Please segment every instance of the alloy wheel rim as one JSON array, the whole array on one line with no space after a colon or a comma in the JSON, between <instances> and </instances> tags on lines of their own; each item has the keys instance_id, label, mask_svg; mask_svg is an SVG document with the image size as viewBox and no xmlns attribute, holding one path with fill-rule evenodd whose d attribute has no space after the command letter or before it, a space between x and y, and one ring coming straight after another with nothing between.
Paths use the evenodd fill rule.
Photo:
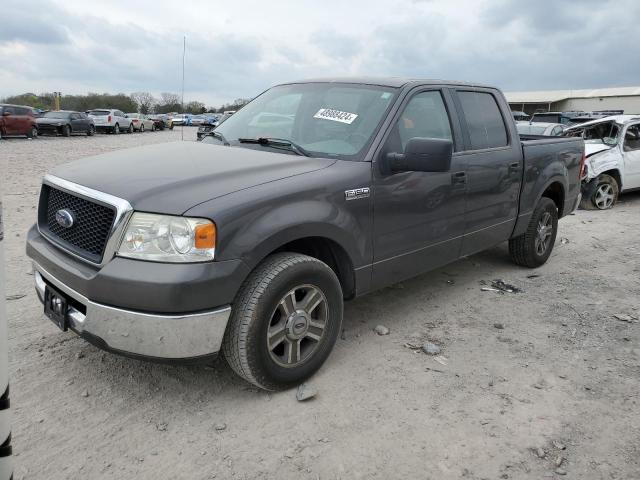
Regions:
<instances>
[{"instance_id":1,"label":"alloy wheel rim","mask_svg":"<svg viewBox=\"0 0 640 480\"><path fill-rule=\"evenodd\" d=\"M603 184L597 189L595 197L595 202L596 206L600 209L606 209L610 207L613 203L614 199L614 194L612 186L609 184Z\"/></svg>"},{"instance_id":2,"label":"alloy wheel rim","mask_svg":"<svg viewBox=\"0 0 640 480\"><path fill-rule=\"evenodd\" d=\"M270 318L266 337L267 349L272 360L281 367L290 368L296 367L302 364L312 357L319 347L326 330L328 315L328 304L325 296L319 288L313 285L306 284L295 287L284 295L278 303Z\"/></svg>"},{"instance_id":3,"label":"alloy wheel rim","mask_svg":"<svg viewBox=\"0 0 640 480\"><path fill-rule=\"evenodd\" d=\"M542 216L538 223L537 229L535 240L535 250L538 255L542 255L546 252L549 245L551 236L553 232L553 224L551 215L549 212L545 212Z\"/></svg>"}]
</instances>

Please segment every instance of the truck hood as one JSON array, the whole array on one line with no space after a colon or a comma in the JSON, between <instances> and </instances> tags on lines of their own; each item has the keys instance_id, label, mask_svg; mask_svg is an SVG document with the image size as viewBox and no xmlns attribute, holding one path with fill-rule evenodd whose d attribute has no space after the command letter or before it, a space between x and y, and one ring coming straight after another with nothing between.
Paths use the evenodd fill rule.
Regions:
<instances>
[{"instance_id":1,"label":"truck hood","mask_svg":"<svg viewBox=\"0 0 640 480\"><path fill-rule=\"evenodd\" d=\"M277 180L318 170L330 166L336 160L305 157L283 153L275 153L239 147L228 147L196 142L173 142L117 151L86 158L57 167L51 173L55 176L129 201L135 210L179 215L198 204L234 192Z\"/></svg>"},{"instance_id":2,"label":"truck hood","mask_svg":"<svg viewBox=\"0 0 640 480\"><path fill-rule=\"evenodd\" d=\"M585 156L588 157L602 151L609 150L611 147L607 145L601 144L592 144L586 143L585 146Z\"/></svg>"}]
</instances>

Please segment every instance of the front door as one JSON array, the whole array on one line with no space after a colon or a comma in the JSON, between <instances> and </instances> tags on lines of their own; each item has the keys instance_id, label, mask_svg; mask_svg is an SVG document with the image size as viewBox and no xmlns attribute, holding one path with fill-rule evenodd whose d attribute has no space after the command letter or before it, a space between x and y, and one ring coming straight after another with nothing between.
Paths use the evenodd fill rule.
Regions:
<instances>
[{"instance_id":1,"label":"front door","mask_svg":"<svg viewBox=\"0 0 640 480\"><path fill-rule=\"evenodd\" d=\"M640 124L632 124L627 127L624 138L623 148L624 170L624 176L622 180L624 190L640 188Z\"/></svg>"},{"instance_id":2,"label":"front door","mask_svg":"<svg viewBox=\"0 0 640 480\"><path fill-rule=\"evenodd\" d=\"M374 289L411 277L455 260L459 257L464 227L465 195L465 158L455 153L460 137L460 131L448 90L429 89L416 91L406 99L396 116L373 166L374 176L374 259L372 285ZM390 173L384 168L386 155L390 153L403 153L408 140L415 137L447 139L454 141L454 152L450 172L435 173L419 172Z\"/></svg>"},{"instance_id":3,"label":"front door","mask_svg":"<svg viewBox=\"0 0 640 480\"><path fill-rule=\"evenodd\" d=\"M504 118L511 112L502 112L493 91L481 89L467 90L459 89L456 94L458 105L462 113L461 120L466 126L465 150L464 154L467 161L467 196L464 238L462 248L462 255L469 255L484 250L509 238L514 227L518 212L518 203L523 167L523 158L520 142L511 136Z\"/></svg>"}]
</instances>

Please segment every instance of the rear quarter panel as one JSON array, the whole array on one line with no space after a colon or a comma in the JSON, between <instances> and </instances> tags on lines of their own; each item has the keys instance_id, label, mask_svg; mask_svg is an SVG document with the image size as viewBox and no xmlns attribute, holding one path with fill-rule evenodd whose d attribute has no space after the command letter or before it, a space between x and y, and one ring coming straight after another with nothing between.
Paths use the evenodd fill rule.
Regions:
<instances>
[{"instance_id":1,"label":"rear quarter panel","mask_svg":"<svg viewBox=\"0 0 640 480\"><path fill-rule=\"evenodd\" d=\"M542 195L549 186L556 182L561 185L564 193L563 206L561 216L567 214L575 202L580 191L579 167L584 150L584 144L582 139L560 138L552 138L548 139L532 140L523 141L524 167L523 180L520 198L520 212L513 235L518 236L526 230L530 218Z\"/></svg>"}]
</instances>

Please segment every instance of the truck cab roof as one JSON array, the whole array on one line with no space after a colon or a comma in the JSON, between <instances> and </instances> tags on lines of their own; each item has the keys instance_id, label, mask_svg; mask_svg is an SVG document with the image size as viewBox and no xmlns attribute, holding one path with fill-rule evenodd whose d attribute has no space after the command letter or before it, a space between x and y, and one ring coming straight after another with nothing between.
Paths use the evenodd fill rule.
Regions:
<instances>
[{"instance_id":1,"label":"truck cab roof","mask_svg":"<svg viewBox=\"0 0 640 480\"><path fill-rule=\"evenodd\" d=\"M312 83L331 83L354 84L374 85L394 88L398 88L415 85L446 85L487 88L496 89L496 87L480 84L454 81L433 79L421 79L409 77L384 77L362 76L360 77L323 77L307 79L283 83L283 85L289 84Z\"/></svg>"}]
</instances>

